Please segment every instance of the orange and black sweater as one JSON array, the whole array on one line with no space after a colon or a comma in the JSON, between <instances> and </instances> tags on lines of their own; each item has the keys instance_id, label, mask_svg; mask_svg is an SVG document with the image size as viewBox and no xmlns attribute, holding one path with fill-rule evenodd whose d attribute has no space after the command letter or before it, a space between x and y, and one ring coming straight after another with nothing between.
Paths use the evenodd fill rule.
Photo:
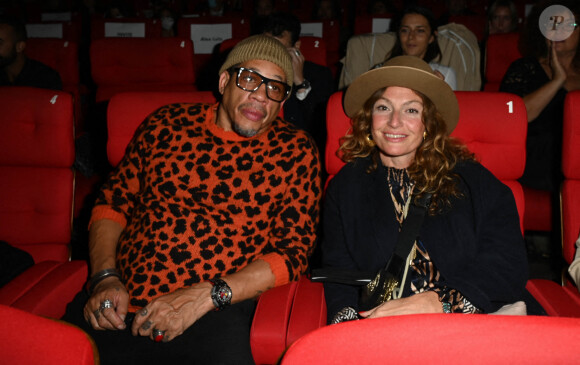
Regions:
<instances>
[{"instance_id":1,"label":"orange and black sweater","mask_svg":"<svg viewBox=\"0 0 580 365\"><path fill-rule=\"evenodd\" d=\"M258 259L268 262L279 286L298 278L305 270L314 245L319 218L319 206L322 193L318 152L311 138L304 132L277 118L266 131L248 139L233 132L227 132L213 123L216 106L201 104L175 104L160 108L140 126L128 147L125 156L102 189L92 213L91 222L105 218L114 220L124 228L117 247L117 264L130 295L130 309L135 310L147 304L151 299L206 280L236 272Z\"/></svg>"}]
</instances>

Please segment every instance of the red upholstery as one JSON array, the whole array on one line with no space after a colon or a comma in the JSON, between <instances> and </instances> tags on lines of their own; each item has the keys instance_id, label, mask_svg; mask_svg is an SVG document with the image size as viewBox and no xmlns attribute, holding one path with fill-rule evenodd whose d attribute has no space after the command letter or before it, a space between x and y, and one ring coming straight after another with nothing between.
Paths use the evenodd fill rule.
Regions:
<instances>
[{"instance_id":1,"label":"red upholstery","mask_svg":"<svg viewBox=\"0 0 580 365\"><path fill-rule=\"evenodd\" d=\"M564 258L568 264L572 262L576 251L574 243L580 234L580 90L568 93L565 103L564 112L563 141L562 162L562 168L565 179L563 183L561 195L562 201L563 250Z\"/></svg>"},{"instance_id":2,"label":"red upholstery","mask_svg":"<svg viewBox=\"0 0 580 365\"><path fill-rule=\"evenodd\" d=\"M517 59L522 57L518 47L519 37L520 37L519 33L509 33L505 34L494 34L489 36L486 43L485 60L485 78L484 91L498 91L502 80L510 64Z\"/></svg>"},{"instance_id":3,"label":"red upholstery","mask_svg":"<svg viewBox=\"0 0 580 365\"><path fill-rule=\"evenodd\" d=\"M470 151L474 153L483 166L490 170L498 179L511 188L520 214L520 222L523 233L523 225L525 206L523 191L521 186L517 180L523 173L525 165L525 144L527 129L527 116L525 106L521 98L513 94L494 92L482 92L456 91L456 95L460 106L460 118L457 126L451 135L465 142Z\"/></svg>"},{"instance_id":4,"label":"red upholstery","mask_svg":"<svg viewBox=\"0 0 580 365\"><path fill-rule=\"evenodd\" d=\"M110 162L112 166L116 166L122 158L125 152L126 147L133 136L135 130L145 119L150 114L160 107L168 104L182 102L194 102L215 103L216 101L212 93L208 91L194 91L192 92L129 92L117 94L110 100L107 113L108 131L107 153Z\"/></svg>"},{"instance_id":5,"label":"red upholstery","mask_svg":"<svg viewBox=\"0 0 580 365\"><path fill-rule=\"evenodd\" d=\"M574 91L567 94L564 109L563 144L562 168L564 175L561 192L561 206L563 257L568 265L573 261L576 251L575 242L580 234L580 152L580 113L580 91ZM553 281L536 279L528 282L528 289L544 307L549 315L557 316L580 317L580 293L575 285L570 281L566 280L563 287Z\"/></svg>"},{"instance_id":6,"label":"red upholstery","mask_svg":"<svg viewBox=\"0 0 580 365\"><path fill-rule=\"evenodd\" d=\"M475 14L477 15L456 15L450 16L448 22L451 23L455 23L464 25L467 28L475 35L478 41L481 41L484 37L486 24L487 22L487 17L484 15Z\"/></svg>"},{"instance_id":7,"label":"red upholstery","mask_svg":"<svg viewBox=\"0 0 580 365\"><path fill-rule=\"evenodd\" d=\"M157 19L131 18L108 19L100 18L91 18L91 40L94 41L94 40L106 37L106 23L133 24L143 27L145 38L154 38L161 37L162 29L161 22ZM134 34L127 34L122 37L140 37Z\"/></svg>"},{"instance_id":8,"label":"red upholstery","mask_svg":"<svg viewBox=\"0 0 580 365\"><path fill-rule=\"evenodd\" d=\"M518 45L520 33L507 33L490 35L487 40L485 58L485 78L484 91L498 91L502 80L507 70L511 63L522 56L519 50ZM526 231L535 231L548 232L552 230L552 200L549 192L523 187L526 206L526 215L524 221L524 227Z\"/></svg>"},{"instance_id":9,"label":"red upholstery","mask_svg":"<svg viewBox=\"0 0 580 365\"><path fill-rule=\"evenodd\" d=\"M120 92L131 91L195 91L195 80L193 46L191 40L178 38L103 38L92 41L90 48L90 54L92 69L92 75L97 87L96 102L108 101L112 96Z\"/></svg>"},{"instance_id":10,"label":"red upholstery","mask_svg":"<svg viewBox=\"0 0 580 365\"><path fill-rule=\"evenodd\" d=\"M580 319L558 318L535 316L509 316L442 314L425 314L389 317L351 322L325 327L305 335L290 347L281 361L281 365L334 364L353 364L414 363L441 364L449 362L451 357L460 363L477 364L555 364L574 363L578 360L577 345L580 340ZM428 340L418 341L421 334L428 334Z\"/></svg>"},{"instance_id":11,"label":"red upholstery","mask_svg":"<svg viewBox=\"0 0 580 365\"><path fill-rule=\"evenodd\" d=\"M78 46L76 42L58 39L36 38L29 38L26 43L26 53L29 58L37 60L49 66L57 71L61 78L63 86L63 90L71 93L74 97L75 119L75 125L80 131L81 111L80 95L87 92L86 88L83 88L80 83Z\"/></svg>"},{"instance_id":12,"label":"red upholstery","mask_svg":"<svg viewBox=\"0 0 580 365\"><path fill-rule=\"evenodd\" d=\"M242 40L244 39L242 38L236 38L238 37L234 38L226 39L220 43L219 50L220 53L231 50L234 46Z\"/></svg>"},{"instance_id":13,"label":"red upholstery","mask_svg":"<svg viewBox=\"0 0 580 365\"><path fill-rule=\"evenodd\" d=\"M323 66L327 66L327 56L326 43L323 38L309 36L305 36L300 38L300 50L304 55L305 59L312 62Z\"/></svg>"},{"instance_id":14,"label":"red upholstery","mask_svg":"<svg viewBox=\"0 0 580 365\"><path fill-rule=\"evenodd\" d=\"M35 88L15 87L0 87L0 109L3 115L0 125L0 210L0 238L30 253L37 264L0 289L0 303L15 306L39 314L56 317L62 316L66 305L82 287L87 275L87 268L85 262L69 262L69 245L71 237L71 230L73 199L73 173L71 168L74 161L73 117L72 96L67 93Z\"/></svg>"},{"instance_id":15,"label":"red upholstery","mask_svg":"<svg viewBox=\"0 0 580 365\"><path fill-rule=\"evenodd\" d=\"M341 29L340 22L336 20L323 20L325 21L305 22L307 24L322 25L322 33L321 38L323 38L326 46L326 66L330 68L334 76L336 76L338 72L339 61L341 56L340 45L340 39ZM313 35L317 36L319 35L315 34Z\"/></svg>"},{"instance_id":16,"label":"red upholstery","mask_svg":"<svg viewBox=\"0 0 580 365\"><path fill-rule=\"evenodd\" d=\"M45 318L0 304L0 321L2 325L2 331L0 331L0 351L2 363L14 365L27 365L31 364L56 365L99 365L98 351L92 339L83 331L79 328L61 321Z\"/></svg>"},{"instance_id":17,"label":"red upholstery","mask_svg":"<svg viewBox=\"0 0 580 365\"><path fill-rule=\"evenodd\" d=\"M286 348L286 336L288 328L288 321L292 307L293 300L298 282L292 282L283 286L276 287L267 291L260 296L252 324L250 336L250 342L255 363L258 365L263 364L274 364Z\"/></svg>"}]
</instances>

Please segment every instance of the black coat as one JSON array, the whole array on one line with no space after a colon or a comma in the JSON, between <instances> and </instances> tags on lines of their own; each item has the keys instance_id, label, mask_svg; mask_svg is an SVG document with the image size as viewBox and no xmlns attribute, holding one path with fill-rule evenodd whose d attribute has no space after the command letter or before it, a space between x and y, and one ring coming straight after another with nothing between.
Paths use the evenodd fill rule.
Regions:
<instances>
[{"instance_id":1,"label":"black coat","mask_svg":"<svg viewBox=\"0 0 580 365\"><path fill-rule=\"evenodd\" d=\"M516 206L511 190L478 163L465 162L456 167L455 172L460 176L459 185L464 197L451 200L451 208L438 215L425 217L419 236L435 265L441 273L443 281L447 287L457 289L473 304L486 312L491 312L508 303L512 303L522 298L528 275L527 259ZM392 254L398 235L398 224L395 218L393 203L389 194L386 169L381 166L370 174L365 173L371 158L364 158L347 164L331 181L326 192L323 220L322 262L324 267L333 267L362 271L377 271L384 266ZM351 306L358 310L358 288L345 285L325 283L325 291L329 318L345 306Z\"/></svg>"}]
</instances>

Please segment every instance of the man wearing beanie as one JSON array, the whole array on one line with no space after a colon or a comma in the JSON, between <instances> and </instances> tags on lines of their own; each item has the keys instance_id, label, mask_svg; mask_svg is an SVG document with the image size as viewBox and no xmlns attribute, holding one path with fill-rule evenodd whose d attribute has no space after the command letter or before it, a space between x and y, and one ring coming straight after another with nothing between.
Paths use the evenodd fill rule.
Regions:
<instances>
[{"instance_id":1,"label":"man wearing beanie","mask_svg":"<svg viewBox=\"0 0 580 365\"><path fill-rule=\"evenodd\" d=\"M266 290L298 279L305 270L316 239L321 191L320 164L316 147L310 136L277 116L290 91L293 75L291 60L285 47L273 38L259 34L241 42L231 52L220 70L219 85L222 101L215 105L193 103L164 106L148 117L138 129L122 161L102 188L92 213L89 244L91 276L84 291L69 305L64 319L81 327L96 341L102 364L253 364L249 339L250 327L257 297Z\"/></svg>"}]
</instances>

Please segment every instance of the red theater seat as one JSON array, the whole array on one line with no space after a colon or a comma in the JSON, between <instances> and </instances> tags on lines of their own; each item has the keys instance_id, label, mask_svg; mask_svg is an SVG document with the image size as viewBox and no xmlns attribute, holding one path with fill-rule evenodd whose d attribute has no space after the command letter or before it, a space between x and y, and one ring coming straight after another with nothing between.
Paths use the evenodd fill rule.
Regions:
<instances>
[{"instance_id":1,"label":"red theater seat","mask_svg":"<svg viewBox=\"0 0 580 365\"><path fill-rule=\"evenodd\" d=\"M449 356L460 363L475 364L561 364L574 363L578 360L577 345L580 340L580 319L542 317L538 316L506 316L447 314L421 314L388 317L355 321L324 327L306 335L294 343L287 351L281 361L280 365L339 364L381 364L386 363L403 364L408 363L443 364L449 362ZM418 344L419 333L429 333L429 339Z\"/></svg>"},{"instance_id":2,"label":"red theater seat","mask_svg":"<svg viewBox=\"0 0 580 365\"><path fill-rule=\"evenodd\" d=\"M507 33L505 34L494 34L489 36L486 42L484 73L485 78L484 87L484 91L498 91L502 80L508 68L512 62L522 57L518 47L518 43L520 37L519 33Z\"/></svg>"},{"instance_id":3,"label":"red theater seat","mask_svg":"<svg viewBox=\"0 0 580 365\"><path fill-rule=\"evenodd\" d=\"M81 329L67 323L39 316L0 304L0 321L2 325L2 331L0 331L0 351L2 363L16 365L40 364L47 365L99 365L98 351L92 339Z\"/></svg>"},{"instance_id":4,"label":"red theater seat","mask_svg":"<svg viewBox=\"0 0 580 365\"><path fill-rule=\"evenodd\" d=\"M215 103L216 99L210 91L194 91L192 92L128 92L115 95L110 101L107 112L108 133L107 152L108 158L111 165L116 166L121 160L125 153L125 150L138 126L145 120L147 116L159 108L168 104L184 102L192 102Z\"/></svg>"},{"instance_id":5,"label":"red theater seat","mask_svg":"<svg viewBox=\"0 0 580 365\"><path fill-rule=\"evenodd\" d=\"M106 101L119 92L137 91L162 91L187 92L196 90L195 83L193 45L190 39L172 38L102 38L91 42L90 53L93 79L97 85L96 103Z\"/></svg>"},{"instance_id":6,"label":"red theater seat","mask_svg":"<svg viewBox=\"0 0 580 365\"><path fill-rule=\"evenodd\" d=\"M63 91L69 92L74 96L75 119L75 126L77 129L77 134L81 129L82 114L81 105L81 94L85 95L89 91L80 84L78 44L76 42L58 39L38 38L31 38L27 40L25 52L29 58L37 60L49 66L57 71L61 78L63 86Z\"/></svg>"},{"instance_id":7,"label":"red theater seat","mask_svg":"<svg viewBox=\"0 0 580 365\"><path fill-rule=\"evenodd\" d=\"M303 54L306 60L323 66L327 66L327 56L326 43L324 39L319 37L308 36L300 37L300 50Z\"/></svg>"},{"instance_id":8,"label":"red theater seat","mask_svg":"<svg viewBox=\"0 0 580 365\"><path fill-rule=\"evenodd\" d=\"M507 70L512 62L522 57L518 44L520 37L520 33L509 33L505 34L495 34L489 36L486 43L485 62L485 73L484 91L498 91L502 80ZM526 231L533 231L548 232L552 230L552 199L549 192L523 187L526 205L526 214L524 222L524 227Z\"/></svg>"},{"instance_id":9,"label":"red theater seat","mask_svg":"<svg viewBox=\"0 0 580 365\"><path fill-rule=\"evenodd\" d=\"M580 234L580 113L580 91L574 91L567 94L564 109L563 141L562 158L562 169L564 176L561 191L562 248L564 261L569 265L574 259L576 251L575 242ZM580 317L580 294L576 285L566 276L563 285L547 280L537 279L531 280L528 284L528 289L544 307L549 315L572 317Z\"/></svg>"},{"instance_id":10,"label":"red theater seat","mask_svg":"<svg viewBox=\"0 0 580 365\"><path fill-rule=\"evenodd\" d=\"M0 289L0 304L12 306L38 314L58 318L64 314L66 305L82 287L87 277L87 264L82 261L69 261L70 249L74 178L72 168L74 160L73 115L72 96L67 93L43 89L19 87L0 87L0 108L2 115L0 126L0 211L0 239L31 254L36 264Z\"/></svg>"}]
</instances>

